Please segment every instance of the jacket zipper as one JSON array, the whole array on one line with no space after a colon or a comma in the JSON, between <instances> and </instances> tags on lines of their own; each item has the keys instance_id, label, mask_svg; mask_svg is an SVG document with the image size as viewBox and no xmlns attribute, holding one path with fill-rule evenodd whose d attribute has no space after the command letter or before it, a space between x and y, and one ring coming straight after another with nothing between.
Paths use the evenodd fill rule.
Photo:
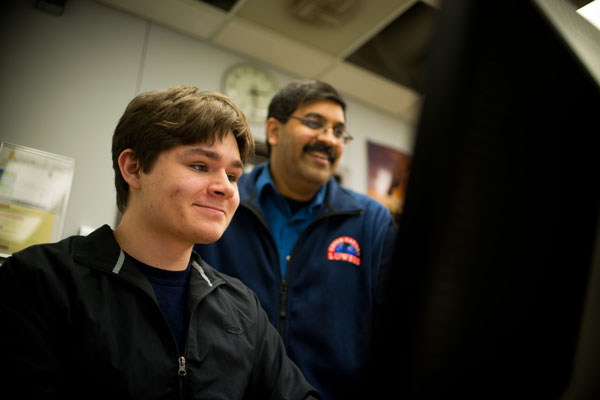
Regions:
<instances>
[{"instance_id":1,"label":"jacket zipper","mask_svg":"<svg viewBox=\"0 0 600 400\"><path fill-rule=\"evenodd\" d=\"M278 330L280 335L285 342L286 309L287 305L287 281L281 276L281 266L278 262L278 269L280 276L280 302L279 323ZM243 206L254 215L263 226L267 232L275 250L277 256L277 260L279 260L279 251L277 247L272 233L266 220L260 211L251 203L252 195L250 198L240 204L240 206Z\"/></svg>"},{"instance_id":2,"label":"jacket zipper","mask_svg":"<svg viewBox=\"0 0 600 400\"><path fill-rule=\"evenodd\" d=\"M184 356L180 355L177 360L178 368L177 372L180 378L179 377L180 398L183 399L184 397L184 390L183 386L184 382L184 377L187 375L186 360ZM198 306L199 302L193 304L192 309L189 315L187 327L187 331L183 350L181 354L187 354L188 343L190 334L191 325L191 321L194 314ZM214 285L208 278L205 274L203 270L200 265L199 270L202 277L212 289Z\"/></svg>"},{"instance_id":3,"label":"jacket zipper","mask_svg":"<svg viewBox=\"0 0 600 400\"><path fill-rule=\"evenodd\" d=\"M285 279L282 279L280 289L280 310L279 329L280 336L285 339L285 332L287 297L287 283Z\"/></svg>"},{"instance_id":4,"label":"jacket zipper","mask_svg":"<svg viewBox=\"0 0 600 400\"><path fill-rule=\"evenodd\" d=\"M178 359L178 375L182 377L186 375L187 373L185 365L185 357L181 356Z\"/></svg>"},{"instance_id":5,"label":"jacket zipper","mask_svg":"<svg viewBox=\"0 0 600 400\"><path fill-rule=\"evenodd\" d=\"M183 379L187 373L185 365L185 359L183 356L179 356L177 360L178 366L178 370L177 372L179 376L179 398L184 400L184 396Z\"/></svg>"}]
</instances>

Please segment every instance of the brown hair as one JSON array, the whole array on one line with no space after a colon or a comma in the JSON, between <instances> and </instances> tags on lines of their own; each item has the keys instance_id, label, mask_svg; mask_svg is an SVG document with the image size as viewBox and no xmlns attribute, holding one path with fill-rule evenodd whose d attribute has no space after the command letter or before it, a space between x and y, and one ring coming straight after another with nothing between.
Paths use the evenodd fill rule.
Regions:
<instances>
[{"instance_id":1,"label":"brown hair","mask_svg":"<svg viewBox=\"0 0 600 400\"><path fill-rule=\"evenodd\" d=\"M195 87L177 86L172 88L147 92L137 96L129 103L114 132L112 143L112 156L117 196L117 206L122 213L127 205L129 185L122 177L118 163L119 156L125 149L132 149L142 171L146 173L150 171L159 154L178 145L188 145L198 143L206 143L211 145L217 140L222 140L230 130L234 135L239 149L242 162L245 162L254 151L254 141L244 114L236 104L227 96L214 92L200 91Z\"/></svg>"}]
</instances>

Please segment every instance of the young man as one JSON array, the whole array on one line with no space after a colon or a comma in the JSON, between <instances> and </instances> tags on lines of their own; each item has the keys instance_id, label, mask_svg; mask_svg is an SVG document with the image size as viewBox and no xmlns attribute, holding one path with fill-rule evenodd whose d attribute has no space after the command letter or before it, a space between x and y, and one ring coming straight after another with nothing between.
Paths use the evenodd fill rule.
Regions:
<instances>
[{"instance_id":1,"label":"young man","mask_svg":"<svg viewBox=\"0 0 600 400\"><path fill-rule=\"evenodd\" d=\"M302 399L319 397L286 354L278 333L270 324L255 295L239 281L215 271L192 251L194 243L211 243L219 238L228 225L239 203L237 182L242 173L243 163L252 152L254 143L244 116L228 97L214 93L200 92L191 86L140 94L128 105L115 130L112 147L118 207L124 213L115 231L105 225L86 237L74 236L53 244L36 245L12 255L0 269L0 363L2 367L3 393L13 393L23 398L110 398L163 399L167 398L222 399Z\"/></svg>"},{"instance_id":2,"label":"young man","mask_svg":"<svg viewBox=\"0 0 600 400\"><path fill-rule=\"evenodd\" d=\"M271 101L266 126L266 133L270 154L269 162L256 167L240 181L241 206L221 239L214 244L196 246L202 257L223 271L238 277L257 293L271 321L279 330L285 342L288 353L325 399L351 398L358 386L364 371L370 340L374 307L382 295L381 285L388 262L392 256L396 232L391 212L373 199L341 187L332 177L350 137L345 128L345 102L333 87L320 81L302 81L292 83L279 91Z\"/></svg>"}]
</instances>

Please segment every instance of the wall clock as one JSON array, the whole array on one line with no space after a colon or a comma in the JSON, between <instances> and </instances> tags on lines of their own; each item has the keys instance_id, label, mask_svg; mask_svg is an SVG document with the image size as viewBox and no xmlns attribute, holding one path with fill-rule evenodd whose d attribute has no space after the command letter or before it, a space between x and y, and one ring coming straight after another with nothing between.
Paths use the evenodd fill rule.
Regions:
<instances>
[{"instance_id":1,"label":"wall clock","mask_svg":"<svg viewBox=\"0 0 600 400\"><path fill-rule=\"evenodd\" d=\"M265 122L270 101L276 92L278 88L277 84L273 77L266 70L251 64L237 64L225 72L223 83L223 90L225 94L232 98L237 105L241 108L249 122Z\"/></svg>"}]
</instances>

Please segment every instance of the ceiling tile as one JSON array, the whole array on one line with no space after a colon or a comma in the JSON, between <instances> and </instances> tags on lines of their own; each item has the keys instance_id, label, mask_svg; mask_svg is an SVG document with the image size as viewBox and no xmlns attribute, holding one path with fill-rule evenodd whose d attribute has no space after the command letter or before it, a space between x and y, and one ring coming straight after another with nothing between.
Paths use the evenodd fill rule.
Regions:
<instances>
[{"instance_id":1,"label":"ceiling tile","mask_svg":"<svg viewBox=\"0 0 600 400\"><path fill-rule=\"evenodd\" d=\"M214 38L214 42L220 45L246 55L252 58L264 61L296 75L311 77L315 76L328 67L335 59L327 54L298 42L285 36L269 30L234 16Z\"/></svg>"},{"instance_id":2,"label":"ceiling tile","mask_svg":"<svg viewBox=\"0 0 600 400\"><path fill-rule=\"evenodd\" d=\"M242 17L314 48L336 56L342 54L357 41L364 40L365 36L370 36L375 33L374 29L380 29L382 22L388 21L401 13L408 7L416 2L416 0L355 0L352 5L340 18L339 24L311 23L306 22L293 15L292 10L293 1L252 0L244 2L237 12L237 16Z\"/></svg>"},{"instance_id":3,"label":"ceiling tile","mask_svg":"<svg viewBox=\"0 0 600 400\"><path fill-rule=\"evenodd\" d=\"M419 103L421 96L415 91L379 76L367 70L346 62L341 62L327 72L320 78L326 81L337 87L342 91L371 105L407 119L412 119L414 111L416 110L415 105Z\"/></svg>"}]
</instances>

